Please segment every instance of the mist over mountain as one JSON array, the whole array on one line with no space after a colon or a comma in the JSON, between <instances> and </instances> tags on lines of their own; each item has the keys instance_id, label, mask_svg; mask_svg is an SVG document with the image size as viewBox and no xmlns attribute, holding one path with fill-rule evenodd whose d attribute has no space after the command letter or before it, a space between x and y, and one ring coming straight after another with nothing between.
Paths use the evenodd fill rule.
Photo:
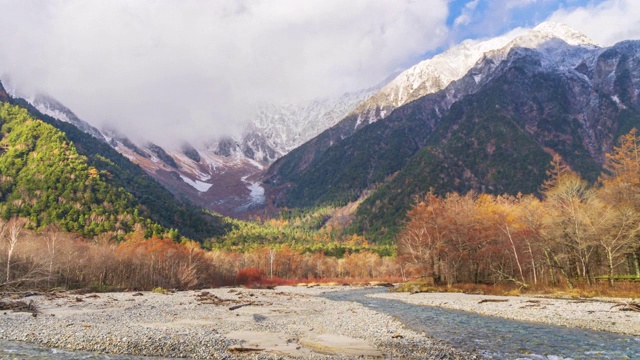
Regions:
<instances>
[{"instance_id":1,"label":"mist over mountain","mask_svg":"<svg viewBox=\"0 0 640 360\"><path fill-rule=\"evenodd\" d=\"M604 157L620 134L635 126L638 120L637 42L623 42L610 47L601 47L586 36L563 24L548 22L531 29L517 29L502 36L482 41L467 41L395 75L380 86L338 96L283 106L262 105L242 132L238 135L193 142L175 139L181 145L165 146L133 137L116 129L98 130L79 118L61 103L46 95L25 96L26 100L41 112L73 125L112 147L145 170L178 198L227 215L238 216L265 207L311 207L326 204L340 205L361 199L351 230L380 239L391 238L415 197L432 189L439 193L473 190L494 193L537 192L551 156L557 154L587 179L594 180L600 172Z\"/></svg>"},{"instance_id":2,"label":"mist over mountain","mask_svg":"<svg viewBox=\"0 0 640 360\"><path fill-rule=\"evenodd\" d=\"M195 203L205 208L228 215L237 216L248 209L262 206L264 202L264 189L255 179L269 164L340 120L380 87L375 87L334 97L283 106L262 105L251 121L238 136L215 137L212 133L207 141L191 142L177 138L173 140L178 146L160 145L113 128L99 130L80 118L70 109L52 97L44 94L26 95L19 90L9 86L11 96L24 99L41 112L63 122L71 124L100 141L107 143L130 160L139 165L180 199Z\"/></svg>"}]
</instances>

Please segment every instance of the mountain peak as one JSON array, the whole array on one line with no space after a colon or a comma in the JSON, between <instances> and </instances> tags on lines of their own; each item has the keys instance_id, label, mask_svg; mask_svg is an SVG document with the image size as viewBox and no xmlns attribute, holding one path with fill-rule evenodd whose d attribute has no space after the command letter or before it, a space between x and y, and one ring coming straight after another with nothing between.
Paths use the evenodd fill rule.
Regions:
<instances>
[{"instance_id":1,"label":"mountain peak","mask_svg":"<svg viewBox=\"0 0 640 360\"><path fill-rule=\"evenodd\" d=\"M481 59L486 56L491 56L496 63L505 59L512 48L519 47L537 49L555 57L566 57L570 59L566 62L573 64L575 56L563 43L573 47L577 46L590 49L601 47L585 35L562 23L548 21L542 23L531 29L518 28L498 37L482 40L466 40L431 58L424 60L401 73L367 101L361 104L353 113L358 116L358 126L363 126L383 118L397 107L421 97L444 89L452 82L460 79Z\"/></svg>"},{"instance_id":2,"label":"mountain peak","mask_svg":"<svg viewBox=\"0 0 640 360\"><path fill-rule=\"evenodd\" d=\"M541 23L532 29L532 33L540 33L546 35L546 37L553 37L561 39L568 43L569 45L580 46L578 45L586 46L601 46L584 34L575 30L566 24L552 21L547 21L542 23Z\"/></svg>"}]
</instances>

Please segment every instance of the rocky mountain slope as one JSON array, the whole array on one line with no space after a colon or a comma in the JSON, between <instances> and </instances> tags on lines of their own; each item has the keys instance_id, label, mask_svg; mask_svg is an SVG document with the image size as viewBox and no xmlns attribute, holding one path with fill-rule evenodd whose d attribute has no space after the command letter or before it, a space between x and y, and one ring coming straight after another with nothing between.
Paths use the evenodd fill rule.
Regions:
<instances>
[{"instance_id":1,"label":"rocky mountain slope","mask_svg":"<svg viewBox=\"0 0 640 360\"><path fill-rule=\"evenodd\" d=\"M569 165L593 181L600 171L605 152L610 150L617 136L640 124L639 80L640 43L624 42L607 49L600 48L584 36L561 24L545 23L506 42L504 46L483 53L478 60L464 75L439 89L432 73L424 78L425 86L406 74L420 74L419 68L430 68L423 63L401 75L340 123L274 163L264 178L271 187L268 192L279 204L293 207L352 201L368 190L375 190L359 207L353 230L379 238L391 237L414 197L433 188L438 192L475 190L496 193L536 192L542 181L552 154L559 153ZM354 126L364 115L374 122L355 131ZM467 43L452 51L464 54ZM386 116L382 121L371 116L372 112ZM425 88L436 91L422 96ZM387 113L403 101L410 101Z\"/></svg>"},{"instance_id":2,"label":"rocky mountain slope","mask_svg":"<svg viewBox=\"0 0 640 360\"><path fill-rule=\"evenodd\" d=\"M296 105L292 104L282 106L272 105L262 105L258 110L256 116L252 119L246 132L238 142L242 144L243 153L254 160L270 163L311 139L340 121L351 111L377 91L378 87L368 89L355 92L349 92L337 97L313 100Z\"/></svg>"}]
</instances>

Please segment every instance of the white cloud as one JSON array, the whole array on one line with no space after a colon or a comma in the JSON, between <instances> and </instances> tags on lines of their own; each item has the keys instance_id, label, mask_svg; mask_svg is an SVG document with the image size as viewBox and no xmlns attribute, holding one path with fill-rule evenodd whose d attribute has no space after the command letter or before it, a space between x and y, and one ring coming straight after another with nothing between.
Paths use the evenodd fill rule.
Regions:
<instances>
[{"instance_id":1,"label":"white cloud","mask_svg":"<svg viewBox=\"0 0 640 360\"><path fill-rule=\"evenodd\" d=\"M448 13L446 0L413 1L409 0L379 1L353 0L222 0L218 1L122 0L87 1L83 0L0 0L0 73L8 73L19 87L47 92L75 110L81 117L98 126L110 124L124 131L162 143L172 138L192 139L232 132L239 128L238 124L251 113L251 105L257 101L289 101L331 95L372 85L408 61L441 45L446 40L447 30L444 24Z\"/></svg>"},{"instance_id":2,"label":"white cloud","mask_svg":"<svg viewBox=\"0 0 640 360\"><path fill-rule=\"evenodd\" d=\"M584 33L594 40L603 45L608 46L612 45L618 41L630 39L640 39L640 1L634 0L608 0L597 5L593 5L572 9L561 9L555 12L549 19L551 20L565 23L579 31Z\"/></svg>"},{"instance_id":3,"label":"white cloud","mask_svg":"<svg viewBox=\"0 0 640 360\"><path fill-rule=\"evenodd\" d=\"M471 22L474 12L480 0L472 0L465 4L464 9L463 7L461 14L454 21L454 27L462 26L467 25Z\"/></svg>"}]
</instances>

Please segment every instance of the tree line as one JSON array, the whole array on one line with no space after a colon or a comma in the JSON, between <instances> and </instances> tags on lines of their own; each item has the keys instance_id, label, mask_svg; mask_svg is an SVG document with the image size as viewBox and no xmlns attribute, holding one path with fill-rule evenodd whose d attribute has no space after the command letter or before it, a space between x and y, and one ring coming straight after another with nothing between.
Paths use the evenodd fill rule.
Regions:
<instances>
[{"instance_id":1,"label":"tree line","mask_svg":"<svg viewBox=\"0 0 640 360\"><path fill-rule=\"evenodd\" d=\"M322 252L302 252L286 244L254 246L243 251L218 249L210 250L202 249L199 243L183 238L179 243L169 237L147 236L141 227L124 237L123 241L117 241L113 234L105 233L89 239L65 231L56 225L51 225L37 232L24 228L27 220L23 218L13 218L7 221L0 219L0 290L15 289L89 289L93 291L134 290L150 290L157 287L182 290L227 285L242 285L291 284L300 280L335 279L361 280L396 276L400 271L394 258L381 256L374 252L365 250L346 254L340 258L326 255Z\"/></svg>"}]
</instances>

